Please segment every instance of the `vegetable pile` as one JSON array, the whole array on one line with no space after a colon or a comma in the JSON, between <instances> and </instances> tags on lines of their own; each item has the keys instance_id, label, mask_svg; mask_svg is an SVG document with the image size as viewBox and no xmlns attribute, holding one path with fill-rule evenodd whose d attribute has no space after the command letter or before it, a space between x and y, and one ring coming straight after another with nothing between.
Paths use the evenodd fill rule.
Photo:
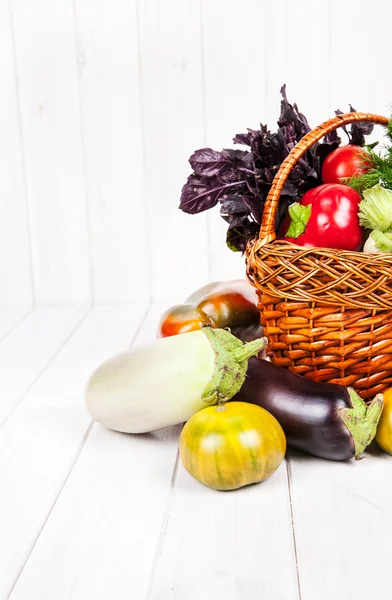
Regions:
<instances>
[{"instance_id":1,"label":"vegetable pile","mask_svg":"<svg viewBox=\"0 0 392 600\"><path fill-rule=\"evenodd\" d=\"M392 119L387 128L389 143L383 156L374 150L377 144L366 145L366 138L373 130L373 124L361 122L352 124L350 131L343 127L349 143L340 147L341 140L336 131L326 135L322 143L316 143L305 153L292 170L280 196L275 226L277 237L300 246L329 248L370 253L392 253ZM281 164L296 144L310 129L307 119L299 110L296 104L290 104L283 85L280 117L277 131L271 134L266 125L261 125L259 130L248 129L247 133L235 135L233 142L245 146L247 150L225 149L219 152L208 148L199 149L188 159L193 170L182 190L180 207L185 213L195 214L212 208L219 203L221 215L228 224L227 245L234 251L244 251L249 241L258 236L265 201L274 178Z\"/></svg>"},{"instance_id":2,"label":"vegetable pile","mask_svg":"<svg viewBox=\"0 0 392 600\"><path fill-rule=\"evenodd\" d=\"M306 118L299 110L296 104L289 104L286 93L286 85L281 88L282 100L277 132L273 133L263 124L258 130L248 129L247 133L237 134L233 140L235 144L246 146L247 150L225 149L221 151L204 148L196 151L189 159L193 171L182 189L180 207L185 213L196 214L212 208L219 203L221 216L228 223L227 244L233 251L244 251L248 241L258 235L265 201L275 175L283 161L301 138L311 129ZM280 198L276 226L276 232L287 214L288 206L300 200L306 191L316 187L322 183L336 182L336 178L341 178L341 168L333 163L323 169L324 160L341 145L341 140L335 131L324 138L323 142L314 144L300 160L291 173L284 187ZM365 136L372 132L374 125L367 123L353 123L349 131L344 127L349 143L345 152L343 161L346 165L350 154L350 167L343 170L344 177L350 177L360 172L357 153L365 143Z\"/></svg>"},{"instance_id":3,"label":"vegetable pile","mask_svg":"<svg viewBox=\"0 0 392 600\"><path fill-rule=\"evenodd\" d=\"M312 381L267 362L264 351L267 341L260 326L256 292L246 280L210 283L163 314L158 325L158 340L122 353L106 361L91 376L86 389L86 405L92 417L106 427L126 433L141 433L185 422L179 441L180 456L184 466L192 476L204 484L218 490L230 490L268 479L281 464L288 446L323 459L334 460L359 459L374 437L385 452L392 454L392 388L366 404L352 388ZM387 130L389 143L383 156L377 153L374 146L365 145L365 136L371 133L374 125L356 122L347 132L348 144L340 146L341 141L335 131L309 149L292 171L281 196L275 225L277 237L286 242L306 247L320 247L369 252L392 252L392 124L390 120ZM234 142L248 148L244 150L225 149L220 152L207 148L196 151L189 160L193 170L182 190L180 208L192 215L219 205L221 214L228 224L227 243L232 250L244 251L248 242L259 233L263 207L274 177L282 162L294 146L311 128L296 104L289 104L284 85L277 132L272 133L264 126L235 136Z\"/></svg>"},{"instance_id":4,"label":"vegetable pile","mask_svg":"<svg viewBox=\"0 0 392 600\"><path fill-rule=\"evenodd\" d=\"M310 381L262 358L267 339L262 336L262 329L255 324L256 300L246 280L210 284L192 294L186 303L167 310L161 317L155 342L123 352L104 362L91 376L86 389L86 405L93 418L107 428L128 433L144 433L186 421L179 440L180 456L184 466L192 476L204 484L219 490L229 490L265 480L279 467L285 455L286 445L317 457L332 460L358 459L376 435L381 448L392 454L392 389L386 393L386 407L383 413L383 395L379 394L367 405L352 388ZM244 342L238 338L252 337L252 341ZM230 333L235 330L238 337Z\"/></svg>"}]
</instances>

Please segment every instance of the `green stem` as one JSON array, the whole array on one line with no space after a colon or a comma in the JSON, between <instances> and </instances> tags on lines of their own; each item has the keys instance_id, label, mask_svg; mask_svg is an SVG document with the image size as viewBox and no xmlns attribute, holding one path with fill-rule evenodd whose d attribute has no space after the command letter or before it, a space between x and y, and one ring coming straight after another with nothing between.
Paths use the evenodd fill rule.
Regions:
<instances>
[{"instance_id":1,"label":"green stem","mask_svg":"<svg viewBox=\"0 0 392 600\"><path fill-rule=\"evenodd\" d=\"M244 345L233 350L233 354L236 360L240 363L247 360L251 357L256 355L267 346L268 340L266 337L264 337L244 344Z\"/></svg>"},{"instance_id":2,"label":"green stem","mask_svg":"<svg viewBox=\"0 0 392 600\"><path fill-rule=\"evenodd\" d=\"M289 206L288 210L291 220L286 236L297 239L306 229L307 224L310 218L312 209L311 205L304 206L297 202Z\"/></svg>"},{"instance_id":3,"label":"green stem","mask_svg":"<svg viewBox=\"0 0 392 600\"><path fill-rule=\"evenodd\" d=\"M338 410L338 414L352 435L354 443L355 459L359 461L362 453L376 435L377 427L383 408L384 402L382 394L377 394L371 402L367 405L361 397L357 394L353 388L348 388L349 393L352 405L352 408L343 408Z\"/></svg>"},{"instance_id":4,"label":"green stem","mask_svg":"<svg viewBox=\"0 0 392 600\"><path fill-rule=\"evenodd\" d=\"M207 327L202 330L207 337L215 353L215 362L213 375L202 396L205 403L212 404L229 400L239 391L244 382L248 365L248 359L252 356L256 355L267 345L267 338L262 338L249 342L245 344L226 330Z\"/></svg>"}]
</instances>

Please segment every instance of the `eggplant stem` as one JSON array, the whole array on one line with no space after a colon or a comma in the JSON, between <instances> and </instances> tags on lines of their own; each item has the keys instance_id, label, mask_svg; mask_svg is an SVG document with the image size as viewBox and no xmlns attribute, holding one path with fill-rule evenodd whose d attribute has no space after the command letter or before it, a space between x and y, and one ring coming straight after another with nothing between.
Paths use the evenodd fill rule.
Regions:
<instances>
[{"instance_id":1,"label":"eggplant stem","mask_svg":"<svg viewBox=\"0 0 392 600\"><path fill-rule=\"evenodd\" d=\"M338 409L338 414L348 429L352 436L354 443L355 460L360 460L363 452L376 435L377 427L383 408L384 403L383 394L377 394L371 402L367 405L364 401L353 388L348 388L350 399L352 404L352 408L344 408Z\"/></svg>"},{"instance_id":2,"label":"eggplant stem","mask_svg":"<svg viewBox=\"0 0 392 600\"><path fill-rule=\"evenodd\" d=\"M203 328L202 330L208 339L215 353L215 367L213 375L207 387L204 391L202 396L203 400L206 404L216 404L217 402L221 405L232 398L240 389L244 382L248 365L248 360L251 356L255 356L266 346L267 338L262 338L249 342L245 344L240 340L224 329Z\"/></svg>"},{"instance_id":3,"label":"eggplant stem","mask_svg":"<svg viewBox=\"0 0 392 600\"><path fill-rule=\"evenodd\" d=\"M268 342L268 339L265 337L248 342L241 347L239 347L233 350L233 354L236 360L241 363L245 360L247 360L251 357L257 355L260 351L264 349Z\"/></svg>"}]
</instances>

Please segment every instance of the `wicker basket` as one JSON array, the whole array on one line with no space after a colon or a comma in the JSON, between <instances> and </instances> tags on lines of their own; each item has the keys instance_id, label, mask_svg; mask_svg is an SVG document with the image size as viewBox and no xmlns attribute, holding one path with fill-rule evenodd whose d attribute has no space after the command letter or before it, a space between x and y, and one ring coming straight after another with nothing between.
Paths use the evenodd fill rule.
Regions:
<instances>
[{"instance_id":1,"label":"wicker basket","mask_svg":"<svg viewBox=\"0 0 392 600\"><path fill-rule=\"evenodd\" d=\"M274 225L279 196L293 166L310 147L332 130L355 121L368 121L384 125L388 123L388 118L366 113L351 113L338 116L324 123L304 136L286 158L275 177L265 205L259 239L248 244L246 255L248 277L258 291L262 325L269 340L268 351L273 362L303 376L322 382L330 382L354 387L363 398L368 398L392 385L392 255L376 255L322 248L305 248L286 242L275 240Z\"/></svg>"}]
</instances>

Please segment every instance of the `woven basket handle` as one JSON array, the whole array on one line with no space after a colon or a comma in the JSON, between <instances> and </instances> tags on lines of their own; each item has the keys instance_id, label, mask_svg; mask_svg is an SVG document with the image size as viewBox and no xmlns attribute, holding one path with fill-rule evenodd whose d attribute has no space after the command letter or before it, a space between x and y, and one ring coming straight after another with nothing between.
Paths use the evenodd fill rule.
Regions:
<instances>
[{"instance_id":1,"label":"woven basket handle","mask_svg":"<svg viewBox=\"0 0 392 600\"><path fill-rule=\"evenodd\" d=\"M260 231L260 237L259 244L263 245L276 239L275 230L275 217L281 192L288 177L292 169L301 157L314 143L322 138L330 132L342 126L357 122L367 121L386 126L389 120L385 117L367 113L354 112L337 116L323 123L319 126L307 133L296 145L291 151L281 165L274 179L265 203Z\"/></svg>"}]
</instances>

